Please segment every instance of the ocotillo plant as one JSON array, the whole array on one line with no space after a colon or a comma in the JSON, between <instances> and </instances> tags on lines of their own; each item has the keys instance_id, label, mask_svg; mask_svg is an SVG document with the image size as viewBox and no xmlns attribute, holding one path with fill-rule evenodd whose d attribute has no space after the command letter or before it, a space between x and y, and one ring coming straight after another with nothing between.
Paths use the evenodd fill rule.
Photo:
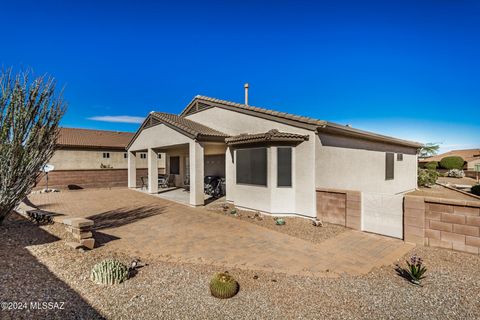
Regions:
<instances>
[{"instance_id":1,"label":"ocotillo plant","mask_svg":"<svg viewBox=\"0 0 480 320\"><path fill-rule=\"evenodd\" d=\"M7 216L31 190L40 174L41 170L53 155L58 134L59 122L65 111L66 105L62 97L62 93L55 95L55 87L56 83L52 77L39 77L31 81L28 72L23 72L13 75L11 70L1 71L0 78L0 225Z\"/></svg>"}]
</instances>

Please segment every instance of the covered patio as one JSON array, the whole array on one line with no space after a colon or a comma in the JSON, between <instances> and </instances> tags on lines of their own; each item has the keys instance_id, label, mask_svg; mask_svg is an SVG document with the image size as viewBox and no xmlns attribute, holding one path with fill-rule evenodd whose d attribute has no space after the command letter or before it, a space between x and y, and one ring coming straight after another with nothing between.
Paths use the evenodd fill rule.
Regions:
<instances>
[{"instance_id":1,"label":"covered patio","mask_svg":"<svg viewBox=\"0 0 480 320\"><path fill-rule=\"evenodd\" d=\"M149 193L165 197L168 193L182 203L188 198L188 204L194 206L200 206L205 204L204 183L204 176L209 175L214 175L225 177L225 154L226 146L224 141L227 135L223 133L202 125L193 121L171 114L152 112L147 118L128 146L128 188L142 188ZM139 153L147 153L148 176L137 180L136 171L136 158ZM159 175L158 166L158 157L166 157L165 176ZM142 181L142 185L138 186L138 180ZM175 190L175 195L171 194Z\"/></svg>"}]
</instances>

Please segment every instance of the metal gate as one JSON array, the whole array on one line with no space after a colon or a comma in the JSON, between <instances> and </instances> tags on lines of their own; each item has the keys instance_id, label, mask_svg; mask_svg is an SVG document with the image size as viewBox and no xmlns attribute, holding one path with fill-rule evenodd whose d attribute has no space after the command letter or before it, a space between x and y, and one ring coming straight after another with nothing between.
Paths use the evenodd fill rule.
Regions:
<instances>
[{"instance_id":1,"label":"metal gate","mask_svg":"<svg viewBox=\"0 0 480 320\"><path fill-rule=\"evenodd\" d=\"M362 230L370 232L402 239L403 237L403 195L394 195L362 192Z\"/></svg>"}]
</instances>

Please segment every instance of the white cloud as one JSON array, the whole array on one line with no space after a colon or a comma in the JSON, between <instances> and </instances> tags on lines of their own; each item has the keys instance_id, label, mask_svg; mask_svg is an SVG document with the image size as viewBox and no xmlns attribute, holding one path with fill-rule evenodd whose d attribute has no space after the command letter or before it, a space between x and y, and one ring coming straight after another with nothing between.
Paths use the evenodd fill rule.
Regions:
<instances>
[{"instance_id":1,"label":"white cloud","mask_svg":"<svg viewBox=\"0 0 480 320\"><path fill-rule=\"evenodd\" d=\"M88 120L99 121L107 122L124 123L128 123L139 124L143 123L144 119L143 117L127 116L96 116L88 118Z\"/></svg>"}]
</instances>

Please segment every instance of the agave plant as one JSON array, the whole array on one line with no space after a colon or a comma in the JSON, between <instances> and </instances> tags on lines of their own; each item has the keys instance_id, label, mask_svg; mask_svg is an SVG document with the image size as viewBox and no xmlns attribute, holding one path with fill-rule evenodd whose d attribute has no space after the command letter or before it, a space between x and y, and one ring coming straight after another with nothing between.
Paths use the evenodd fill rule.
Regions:
<instances>
[{"instance_id":1,"label":"agave plant","mask_svg":"<svg viewBox=\"0 0 480 320\"><path fill-rule=\"evenodd\" d=\"M410 281L415 284L419 285L421 281L421 280L425 278L425 274L427 270L425 266L423 264L423 259L415 254L410 258L410 261L406 261L408 268L406 272L410 278Z\"/></svg>"},{"instance_id":2,"label":"agave plant","mask_svg":"<svg viewBox=\"0 0 480 320\"><path fill-rule=\"evenodd\" d=\"M219 298L224 299L230 298L234 296L238 293L239 287L238 282L231 276L226 272L224 273L216 273L213 277L210 282L210 289L212 296Z\"/></svg>"}]
</instances>

